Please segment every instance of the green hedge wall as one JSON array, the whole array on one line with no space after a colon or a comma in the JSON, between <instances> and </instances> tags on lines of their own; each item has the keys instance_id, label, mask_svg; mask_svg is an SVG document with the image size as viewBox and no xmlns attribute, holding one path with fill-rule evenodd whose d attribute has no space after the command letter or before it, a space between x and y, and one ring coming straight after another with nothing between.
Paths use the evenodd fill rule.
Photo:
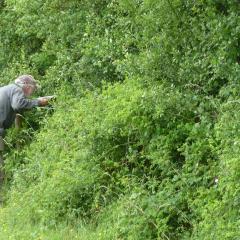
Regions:
<instances>
[{"instance_id":1,"label":"green hedge wall","mask_svg":"<svg viewBox=\"0 0 240 240\"><path fill-rule=\"evenodd\" d=\"M25 239L29 236L42 239L51 239L45 231L55 231L55 237L63 224L73 227L73 236L81 239L239 239L239 230L238 138L239 83L240 5L237 0L212 1L146 0L66 1L4 0L0 6L0 54L1 84L7 83L22 73L31 73L44 85L41 94L57 94L58 98L51 109L39 109L27 114L24 131L20 134L9 132L7 140L11 143L21 138L23 149L19 151L10 150L6 154L6 172L8 179L5 187L7 194L4 207L0 210L0 232L5 239ZM78 221L85 223L80 228Z\"/></svg>"}]
</instances>

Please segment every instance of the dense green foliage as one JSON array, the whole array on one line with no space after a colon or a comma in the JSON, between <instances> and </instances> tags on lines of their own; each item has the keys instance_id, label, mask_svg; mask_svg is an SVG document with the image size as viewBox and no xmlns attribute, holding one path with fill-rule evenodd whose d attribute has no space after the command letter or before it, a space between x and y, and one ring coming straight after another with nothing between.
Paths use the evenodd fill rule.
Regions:
<instances>
[{"instance_id":1,"label":"dense green foliage","mask_svg":"<svg viewBox=\"0 0 240 240\"><path fill-rule=\"evenodd\" d=\"M48 109L38 109L26 114L24 127L21 132L9 131L6 140L10 145L6 152L5 168L7 179L4 190L6 194L4 205L0 208L0 239L144 239L220 239L238 239L240 221L239 146L239 114L240 32L240 5L238 0L193 1L167 0L106 0L84 1L70 0L66 1L52 0L4 0L0 6L0 58L1 82L6 83L23 73L30 73L40 80L43 87L41 94L58 94L57 101ZM21 145L22 150L13 150L16 142Z\"/></svg>"}]
</instances>

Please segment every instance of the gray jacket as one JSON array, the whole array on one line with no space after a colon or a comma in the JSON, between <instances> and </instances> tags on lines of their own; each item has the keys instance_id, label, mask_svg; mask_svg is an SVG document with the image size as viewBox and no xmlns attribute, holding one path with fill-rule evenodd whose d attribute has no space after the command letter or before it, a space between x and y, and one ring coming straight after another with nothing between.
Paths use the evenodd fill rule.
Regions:
<instances>
[{"instance_id":1,"label":"gray jacket","mask_svg":"<svg viewBox=\"0 0 240 240\"><path fill-rule=\"evenodd\" d=\"M20 111L20 110L29 109L34 108L32 107L38 106L38 101L37 99L31 100L26 98L22 89L22 88L15 84L10 84L0 88L0 136L3 131L3 130L8 128L13 124L15 117L16 113Z\"/></svg>"}]
</instances>

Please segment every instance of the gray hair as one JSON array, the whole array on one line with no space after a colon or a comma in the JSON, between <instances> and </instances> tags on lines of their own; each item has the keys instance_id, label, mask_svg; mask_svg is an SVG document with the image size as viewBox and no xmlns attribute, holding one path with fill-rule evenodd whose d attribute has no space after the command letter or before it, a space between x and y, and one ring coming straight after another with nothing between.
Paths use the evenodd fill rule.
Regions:
<instances>
[{"instance_id":1,"label":"gray hair","mask_svg":"<svg viewBox=\"0 0 240 240\"><path fill-rule=\"evenodd\" d=\"M15 83L16 84L22 88L23 87L29 85L34 86L37 90L37 88L41 88L40 87L38 83L34 78L33 76L29 75L22 75L20 76L14 81Z\"/></svg>"}]
</instances>

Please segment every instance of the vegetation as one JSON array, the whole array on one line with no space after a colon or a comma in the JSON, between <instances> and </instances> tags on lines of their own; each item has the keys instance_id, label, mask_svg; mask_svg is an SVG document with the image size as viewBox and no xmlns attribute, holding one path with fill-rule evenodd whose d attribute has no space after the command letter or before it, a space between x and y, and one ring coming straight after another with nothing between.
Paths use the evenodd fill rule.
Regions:
<instances>
[{"instance_id":1,"label":"vegetation","mask_svg":"<svg viewBox=\"0 0 240 240\"><path fill-rule=\"evenodd\" d=\"M35 110L24 115L24 125L21 132L9 131L6 139L8 146L5 156L5 169L7 176L4 188L5 198L0 210L0 239L103 239L129 239L133 240L158 239L166 240L233 239L240 239L239 228L240 186L239 182L240 128L239 82L240 64L240 5L238 0L193 1L167 0L108 0L82 1L72 0L65 1L55 0L4 0L0 5L1 24L0 33L0 78L2 84L6 84L20 74L29 73L41 81L42 89L39 94L57 94L57 101L47 108ZM21 148L15 149L16 142Z\"/></svg>"}]
</instances>

